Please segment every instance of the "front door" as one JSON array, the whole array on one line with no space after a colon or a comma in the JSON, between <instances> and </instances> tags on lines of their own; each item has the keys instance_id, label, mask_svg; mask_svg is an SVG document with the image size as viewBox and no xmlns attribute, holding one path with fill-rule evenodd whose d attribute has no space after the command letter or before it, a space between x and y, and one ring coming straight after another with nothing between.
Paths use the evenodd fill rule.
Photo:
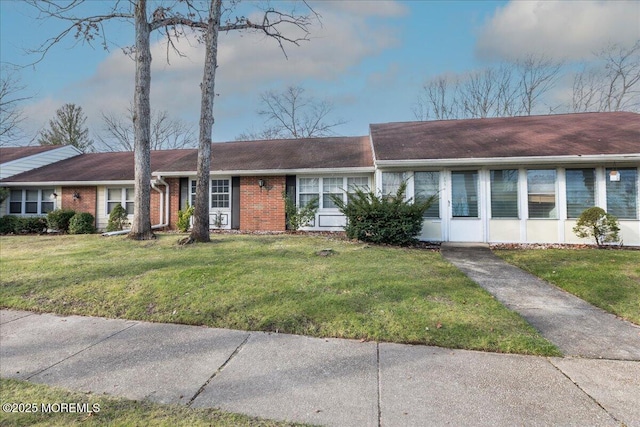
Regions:
<instances>
[{"instance_id":1,"label":"front door","mask_svg":"<svg viewBox=\"0 0 640 427\"><path fill-rule=\"evenodd\" d=\"M451 171L451 191L449 203L449 240L455 242L479 242L483 241L483 224L480 216L479 179L479 174L477 170L470 171Z\"/></svg>"}]
</instances>

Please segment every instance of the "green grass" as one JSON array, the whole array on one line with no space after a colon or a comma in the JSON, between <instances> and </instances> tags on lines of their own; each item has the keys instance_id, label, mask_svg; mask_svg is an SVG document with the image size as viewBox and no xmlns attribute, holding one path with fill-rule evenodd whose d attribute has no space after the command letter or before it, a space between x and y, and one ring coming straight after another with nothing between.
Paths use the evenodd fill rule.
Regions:
<instances>
[{"instance_id":1,"label":"green grass","mask_svg":"<svg viewBox=\"0 0 640 427\"><path fill-rule=\"evenodd\" d=\"M262 420L212 409L195 409L174 405L162 405L150 403L68 391L58 388L21 381L5 379L0 379L0 400L1 404L12 403L27 403L30 410L39 409L36 413L21 413L0 411L0 425L7 427L16 426L145 426L225 426L234 427L238 426L255 427L260 426L269 427L302 426L297 424ZM52 407L57 410L59 403L75 403L83 412L72 413L66 412L42 412L42 404L53 404L44 408ZM97 409L94 413L84 411L84 404L90 410Z\"/></svg>"},{"instance_id":2,"label":"green grass","mask_svg":"<svg viewBox=\"0 0 640 427\"><path fill-rule=\"evenodd\" d=\"M177 323L246 330L274 331L321 337L334 337L421 344L499 352L546 355L558 355L558 350L541 336L518 315L508 310L441 257L439 253L422 250L373 246L325 237L278 235L257 236L237 235L214 235L212 243L181 246L176 245L179 235L162 235L155 241L137 242L120 237L78 236L0 237L0 306L17 309ZM323 257L315 253L326 248L334 249L335 255Z\"/></svg>"},{"instance_id":3,"label":"green grass","mask_svg":"<svg viewBox=\"0 0 640 427\"><path fill-rule=\"evenodd\" d=\"M640 325L640 251L585 249L578 250L560 249L549 249L545 250L498 250L494 252L506 261L546 280L594 305L632 322Z\"/></svg>"}]
</instances>

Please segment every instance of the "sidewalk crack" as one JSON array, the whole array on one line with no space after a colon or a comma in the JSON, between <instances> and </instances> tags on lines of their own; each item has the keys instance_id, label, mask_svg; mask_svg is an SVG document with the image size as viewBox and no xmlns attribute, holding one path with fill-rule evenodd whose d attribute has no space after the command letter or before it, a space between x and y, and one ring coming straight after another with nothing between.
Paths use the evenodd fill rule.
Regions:
<instances>
[{"instance_id":1,"label":"sidewalk crack","mask_svg":"<svg viewBox=\"0 0 640 427\"><path fill-rule=\"evenodd\" d=\"M576 388L582 392L616 422L624 425L622 421L618 419L611 413L599 402L568 375L563 371L560 367L553 363L551 359L547 358L547 361L558 371L566 378L574 384Z\"/></svg>"},{"instance_id":2,"label":"sidewalk crack","mask_svg":"<svg viewBox=\"0 0 640 427\"><path fill-rule=\"evenodd\" d=\"M247 334L246 338L245 338L231 354L227 359L207 380L197 391L186 404L187 407L191 407L196 398L200 395L209 384L231 361L241 350L245 345L248 341L252 334Z\"/></svg>"},{"instance_id":3,"label":"sidewalk crack","mask_svg":"<svg viewBox=\"0 0 640 427\"><path fill-rule=\"evenodd\" d=\"M135 326L140 323L134 323L127 327L115 332L112 334L84 348L79 351L64 358L55 363L32 374L25 378L25 380L29 380L35 376L40 374L58 365L93 347Z\"/></svg>"}]
</instances>

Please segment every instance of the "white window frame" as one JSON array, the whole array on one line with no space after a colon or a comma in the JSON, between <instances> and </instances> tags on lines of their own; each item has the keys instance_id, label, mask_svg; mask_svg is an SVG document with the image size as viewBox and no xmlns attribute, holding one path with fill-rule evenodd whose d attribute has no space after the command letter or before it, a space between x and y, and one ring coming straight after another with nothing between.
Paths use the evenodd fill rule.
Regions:
<instances>
[{"instance_id":1,"label":"white window frame","mask_svg":"<svg viewBox=\"0 0 640 427\"><path fill-rule=\"evenodd\" d=\"M231 177L215 177L210 179L209 184L209 196L208 207L209 211L221 211L225 212L231 210L232 202L232 181ZM213 207L213 194L228 194L228 207ZM189 179L189 204L193 207L195 204L195 198L197 181L194 179ZM213 192L213 181L227 181L228 192Z\"/></svg>"},{"instance_id":2,"label":"white window frame","mask_svg":"<svg viewBox=\"0 0 640 427\"><path fill-rule=\"evenodd\" d=\"M559 220L559 212L560 206L558 186L559 178L559 173L557 169L547 168L543 168L535 169L529 168L525 170L526 182L526 196L525 201L527 208L527 219L538 220ZM531 193L530 185L529 172L535 172L538 171L550 171L554 172L553 196L554 200L554 210L553 208L554 215L547 217L532 217L529 202L530 196L537 196L542 197L546 196L548 197L552 194L547 192L545 193L541 192L535 193Z\"/></svg>"},{"instance_id":3,"label":"white window frame","mask_svg":"<svg viewBox=\"0 0 640 427\"><path fill-rule=\"evenodd\" d=\"M49 211L43 213L43 203L53 203L51 211L57 208L57 198L45 200L43 196L44 192L50 192L50 194L55 194L55 188L10 188L10 194L6 201L7 205L6 211L8 215L27 216L37 216L46 215ZM36 201L37 205L36 212L28 213L26 211L26 202L32 203ZM37 200L32 201L27 199L27 191L37 191ZM20 203L20 212L11 212L11 207L12 203ZM12 200L12 192L21 191L21 196L20 200Z\"/></svg>"},{"instance_id":4,"label":"white window frame","mask_svg":"<svg viewBox=\"0 0 640 427\"><path fill-rule=\"evenodd\" d=\"M107 217L110 213L109 206L110 203L116 203L120 202L121 206L127 211L128 216L132 216L133 212L129 213L127 209L127 204L129 203L133 206L135 206L135 187L106 187L105 190L105 209ZM120 200L114 199L109 199L109 190L121 190ZM132 198L128 198L127 195L130 191L131 197Z\"/></svg>"},{"instance_id":5,"label":"white window frame","mask_svg":"<svg viewBox=\"0 0 640 427\"><path fill-rule=\"evenodd\" d=\"M336 207L328 208L323 208L323 196L330 194L342 195L343 201L346 201L352 187L356 186L363 189L365 185L367 190L371 187L371 178L366 175L337 175L335 176L329 175L323 176L298 176L296 184L296 195L297 205L302 208L300 195L313 195L318 198L319 211L332 212L336 212L340 210ZM325 187L324 179L341 179L343 184L339 186L339 193L327 192L324 191ZM318 184L315 192L306 191L302 191L301 179L316 179ZM367 183L368 184L355 184L348 182L355 179L366 179Z\"/></svg>"}]
</instances>

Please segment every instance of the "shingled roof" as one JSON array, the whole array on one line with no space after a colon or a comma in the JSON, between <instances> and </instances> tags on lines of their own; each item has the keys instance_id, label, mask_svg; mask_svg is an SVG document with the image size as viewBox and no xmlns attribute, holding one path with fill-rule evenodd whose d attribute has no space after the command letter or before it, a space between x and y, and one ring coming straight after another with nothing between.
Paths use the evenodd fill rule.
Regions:
<instances>
[{"instance_id":1,"label":"shingled roof","mask_svg":"<svg viewBox=\"0 0 640 427\"><path fill-rule=\"evenodd\" d=\"M316 169L373 168L373 158L368 135L361 137L338 137L252 141L243 141L211 144L211 171L278 171ZM153 169L160 173L187 172L196 170L197 153L192 153L177 161L167 164L165 168Z\"/></svg>"},{"instance_id":2,"label":"shingled roof","mask_svg":"<svg viewBox=\"0 0 640 427\"><path fill-rule=\"evenodd\" d=\"M58 145L56 146L38 146L16 147L0 147L0 163L5 163L22 158L28 157L33 155L42 153L48 151L59 149L62 147Z\"/></svg>"},{"instance_id":3,"label":"shingled roof","mask_svg":"<svg viewBox=\"0 0 640 427\"><path fill-rule=\"evenodd\" d=\"M274 140L219 143L212 144L211 171L279 171L313 169L373 168L373 159L368 137L338 137L334 138L315 138L291 140ZM77 182L130 181L134 180L134 152L85 153L84 154L13 176L3 182ZM181 174L194 173L197 168L197 149L183 149L181 150L163 150L151 152L151 170L156 174L170 173Z\"/></svg>"},{"instance_id":4,"label":"shingled roof","mask_svg":"<svg viewBox=\"0 0 640 427\"><path fill-rule=\"evenodd\" d=\"M107 153L87 153L13 176L3 181L12 182L86 182L115 181L134 181L134 152L109 152ZM197 152L194 150L163 150L151 152L151 169L155 170L163 167L168 163L175 161L186 155Z\"/></svg>"},{"instance_id":5,"label":"shingled roof","mask_svg":"<svg viewBox=\"0 0 640 427\"><path fill-rule=\"evenodd\" d=\"M390 161L397 160L418 160L529 157L552 156L567 156L640 154L640 114L625 112L611 112L499 118L371 124L371 134L376 160Z\"/></svg>"}]
</instances>

